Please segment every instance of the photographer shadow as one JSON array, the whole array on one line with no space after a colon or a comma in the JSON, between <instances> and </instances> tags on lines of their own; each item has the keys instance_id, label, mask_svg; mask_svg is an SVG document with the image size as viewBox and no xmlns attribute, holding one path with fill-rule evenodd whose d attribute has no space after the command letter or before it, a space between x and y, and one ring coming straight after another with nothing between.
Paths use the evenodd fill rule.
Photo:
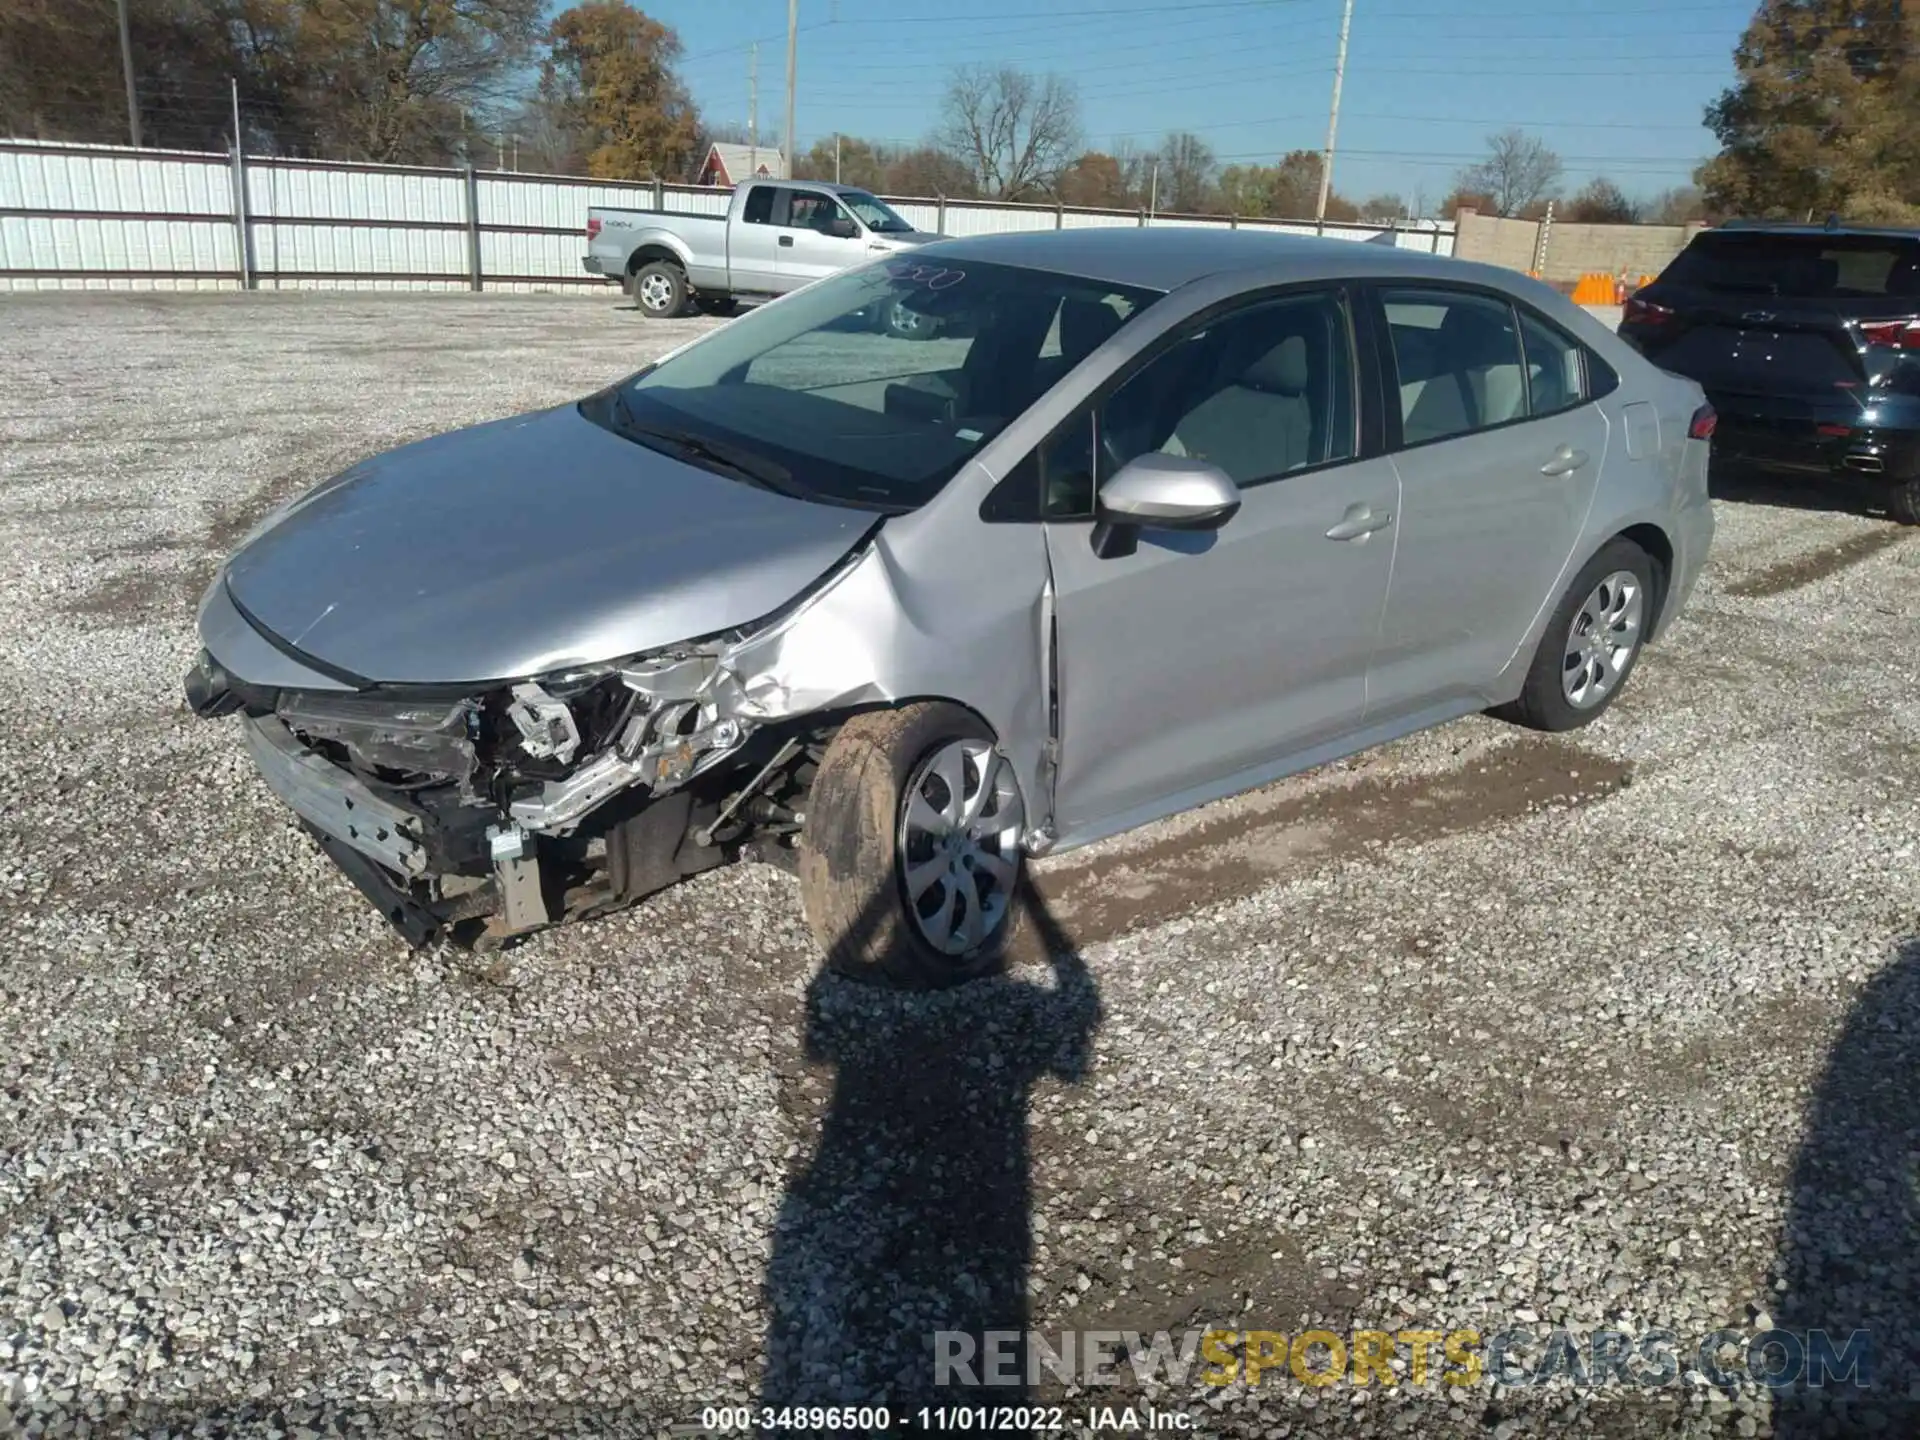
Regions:
<instances>
[{"instance_id":1,"label":"photographer shadow","mask_svg":"<svg viewBox=\"0 0 1920 1440\"><path fill-rule=\"evenodd\" d=\"M761 1406L887 1404L897 1415L910 1408L967 1402L1018 1403L1028 1394L1023 1383L992 1384L980 1363L988 1332L1026 1330L1033 1240L1029 1106L1035 1087L1050 1078L1073 1084L1086 1075L1101 1014L1096 988L1080 957L1037 893L1027 885L1020 902L1046 962L1045 984L1016 971L928 995L884 990L823 972L808 987L803 1045L809 1062L834 1067L833 1088L814 1152L788 1181L764 1282L769 1327ZM939 1364L942 1356L967 1360L957 1368Z\"/></svg>"},{"instance_id":2,"label":"photographer shadow","mask_svg":"<svg viewBox=\"0 0 1920 1440\"><path fill-rule=\"evenodd\" d=\"M1806 1342L1809 1362L1823 1344L1808 1332L1824 1332L1826 1348L1842 1357L1856 1333L1865 1334L1866 1386L1847 1376L1844 1364L1775 1392L1773 1434L1780 1440L1876 1433L1890 1437L1920 1435L1920 938L1910 938L1859 996L1828 1059L1796 1161L1777 1269L1786 1286L1775 1304L1774 1325Z\"/></svg>"}]
</instances>

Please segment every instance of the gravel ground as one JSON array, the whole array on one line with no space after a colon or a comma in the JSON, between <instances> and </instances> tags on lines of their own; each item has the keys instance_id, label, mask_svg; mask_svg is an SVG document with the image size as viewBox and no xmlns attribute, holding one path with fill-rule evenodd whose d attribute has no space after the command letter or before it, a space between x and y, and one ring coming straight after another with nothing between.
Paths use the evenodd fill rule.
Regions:
<instances>
[{"instance_id":1,"label":"gravel ground","mask_svg":"<svg viewBox=\"0 0 1920 1440\"><path fill-rule=\"evenodd\" d=\"M932 999L880 995L816 977L790 879L752 865L707 875L638 910L491 957L406 951L254 780L232 725L195 722L179 702L194 600L219 559L266 506L389 444L580 394L708 322L644 323L616 303L531 297L23 297L0 302L1 778L0 1412L32 1431L137 1408L144 1426L472 1434L663 1429L723 1400L845 1400L925 1392L931 1331L1009 1321L1060 1329L1673 1329L1685 1349L1714 1328L1875 1330L1873 1389L1777 1403L1755 1383L1713 1389L1688 1361L1672 1386L1310 1386L1279 1370L1257 1387L1166 1386L1156 1400L1223 1434L1912 1434L1919 1428L1920 767L1920 541L1837 499L1769 487L1721 500L1717 549L1686 617L1601 724L1556 740L1473 719L1046 864L1041 881L1068 958Z\"/></svg>"}]
</instances>

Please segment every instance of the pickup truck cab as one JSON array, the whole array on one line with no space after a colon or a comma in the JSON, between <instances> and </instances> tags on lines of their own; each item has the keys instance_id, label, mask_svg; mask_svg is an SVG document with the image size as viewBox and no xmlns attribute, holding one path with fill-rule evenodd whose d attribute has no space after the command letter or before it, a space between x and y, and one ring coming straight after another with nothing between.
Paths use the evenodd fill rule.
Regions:
<instances>
[{"instance_id":1,"label":"pickup truck cab","mask_svg":"<svg viewBox=\"0 0 1920 1440\"><path fill-rule=\"evenodd\" d=\"M924 244L940 236L918 230L872 194L857 187L810 181L751 181L735 188L725 217L678 211L646 211L597 207L588 209L586 271L619 281L647 318L670 318L698 308L725 314L733 305L757 303L881 255Z\"/></svg>"}]
</instances>

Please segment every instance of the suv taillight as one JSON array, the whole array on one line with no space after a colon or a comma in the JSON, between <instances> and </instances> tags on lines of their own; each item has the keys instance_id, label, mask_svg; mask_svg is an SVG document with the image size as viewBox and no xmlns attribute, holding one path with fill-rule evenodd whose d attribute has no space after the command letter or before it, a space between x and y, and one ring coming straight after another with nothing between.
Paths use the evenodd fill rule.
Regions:
<instances>
[{"instance_id":1,"label":"suv taillight","mask_svg":"<svg viewBox=\"0 0 1920 1440\"><path fill-rule=\"evenodd\" d=\"M602 221L597 217L589 217L586 224L586 234L589 240L596 238L602 227Z\"/></svg>"},{"instance_id":2,"label":"suv taillight","mask_svg":"<svg viewBox=\"0 0 1920 1440\"><path fill-rule=\"evenodd\" d=\"M1625 303L1623 317L1624 322L1652 325L1664 324L1673 318L1674 311L1669 307L1636 297L1629 297Z\"/></svg>"},{"instance_id":3,"label":"suv taillight","mask_svg":"<svg viewBox=\"0 0 1920 1440\"><path fill-rule=\"evenodd\" d=\"M1703 404L1692 414L1687 438L1697 440L1710 440L1717 426L1717 414L1711 404Z\"/></svg>"},{"instance_id":4,"label":"suv taillight","mask_svg":"<svg viewBox=\"0 0 1920 1440\"><path fill-rule=\"evenodd\" d=\"M1920 350L1920 318L1900 318L1896 319L1861 321L1858 326L1866 343L1903 349Z\"/></svg>"}]
</instances>

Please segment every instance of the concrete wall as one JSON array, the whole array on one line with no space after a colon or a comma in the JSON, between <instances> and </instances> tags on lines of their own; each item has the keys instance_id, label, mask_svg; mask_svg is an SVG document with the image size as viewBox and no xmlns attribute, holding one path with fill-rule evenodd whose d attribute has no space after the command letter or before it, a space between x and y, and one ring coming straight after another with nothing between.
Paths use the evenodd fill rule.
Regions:
<instances>
[{"instance_id":1,"label":"concrete wall","mask_svg":"<svg viewBox=\"0 0 1920 1440\"><path fill-rule=\"evenodd\" d=\"M1626 274L1633 280L1644 274L1658 274L1700 227L1696 225L1575 224L1556 219L1548 228L1545 262L1541 277L1551 282L1572 282L1589 273ZM1533 270L1543 222L1480 215L1469 208L1458 212L1455 253L1458 257L1525 270Z\"/></svg>"}]
</instances>

